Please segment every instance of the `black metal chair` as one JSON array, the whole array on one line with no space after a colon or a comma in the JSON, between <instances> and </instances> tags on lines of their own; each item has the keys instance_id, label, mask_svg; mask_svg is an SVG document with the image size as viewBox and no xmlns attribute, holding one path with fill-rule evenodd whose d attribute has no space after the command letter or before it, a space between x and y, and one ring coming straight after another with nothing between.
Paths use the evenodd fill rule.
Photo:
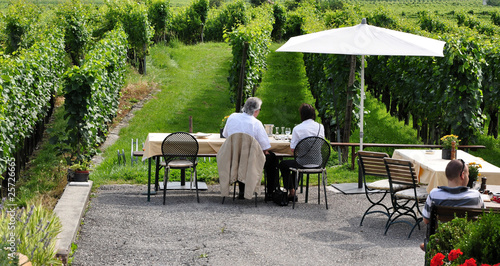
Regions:
<instances>
[{"instance_id":1,"label":"black metal chair","mask_svg":"<svg viewBox=\"0 0 500 266\"><path fill-rule=\"evenodd\" d=\"M416 226L420 227L420 223L423 219L419 204L424 203L428 195L426 188L419 186L413 165L411 161L398 159L384 158L384 162L386 167L389 181L392 206L393 210L387 222L384 234L385 235L392 224L403 223L409 224L412 228L408 236L409 239ZM396 185L402 185L409 186L410 188L398 191L395 189ZM400 220L398 219L406 216L411 218L416 222L412 223L406 220Z\"/></svg>"},{"instance_id":2,"label":"black metal chair","mask_svg":"<svg viewBox=\"0 0 500 266\"><path fill-rule=\"evenodd\" d=\"M326 191L326 164L330 155L330 144L325 139L315 136L302 139L297 145L294 150L294 159L300 167L290 167L290 170L296 173L295 186L296 192L298 188L299 179L303 179L303 174L307 174L305 202L307 203L308 199L309 177L310 174L318 174L318 204L320 204L320 187L321 189L320 174L322 177L322 184L323 182L326 209L328 209L328 205ZM293 200L293 209L295 205L295 200Z\"/></svg>"},{"instance_id":3,"label":"black metal chair","mask_svg":"<svg viewBox=\"0 0 500 266\"><path fill-rule=\"evenodd\" d=\"M131 165L132 167L135 161L136 165L139 161L139 158L143 159L142 158L144 155L144 143L142 143L142 150L139 150L138 147L138 139L135 140L135 142L133 138L131 141ZM134 143L135 145L135 150L134 147Z\"/></svg>"},{"instance_id":4,"label":"black metal chair","mask_svg":"<svg viewBox=\"0 0 500 266\"><path fill-rule=\"evenodd\" d=\"M380 213L386 215L389 219L392 207L388 207L382 202L386 196L390 191L390 186L384 161L384 158L390 158L387 153L364 151L358 151L358 161L360 172L363 178L364 188L366 197L371 204L371 205L363 214L360 224L362 226L365 216L374 213ZM366 177L368 176L384 177L384 179L378 180L367 184ZM394 184L394 189L397 191L408 188L409 186L398 185ZM384 210L371 210L378 206Z\"/></svg>"},{"instance_id":5,"label":"black metal chair","mask_svg":"<svg viewBox=\"0 0 500 266\"><path fill-rule=\"evenodd\" d=\"M194 180L196 191L197 200L199 204L198 184L196 172L197 160L197 156L199 147L196 138L190 134L185 132L177 132L169 135L164 139L161 148L164 160L161 164L165 169L163 200L163 205L165 205L166 193L170 169L181 169L181 179L184 178L184 171L189 168L192 168L190 183L190 189L192 189L192 184Z\"/></svg>"}]
</instances>

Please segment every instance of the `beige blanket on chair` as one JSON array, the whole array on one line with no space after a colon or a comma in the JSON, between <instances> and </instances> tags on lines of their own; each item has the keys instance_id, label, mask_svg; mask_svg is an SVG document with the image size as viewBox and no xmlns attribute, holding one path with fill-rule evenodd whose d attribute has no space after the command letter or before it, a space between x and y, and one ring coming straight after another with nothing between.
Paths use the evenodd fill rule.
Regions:
<instances>
[{"instance_id":1,"label":"beige blanket on chair","mask_svg":"<svg viewBox=\"0 0 500 266\"><path fill-rule=\"evenodd\" d=\"M219 180L221 187L221 196L229 196L229 189L230 185L237 181L245 183L245 188L244 197L247 199L252 199L254 192L259 193L260 191L260 183L262 178L262 174L266 158L257 140L248 134L238 133L228 137L216 155L219 175Z\"/></svg>"}]
</instances>

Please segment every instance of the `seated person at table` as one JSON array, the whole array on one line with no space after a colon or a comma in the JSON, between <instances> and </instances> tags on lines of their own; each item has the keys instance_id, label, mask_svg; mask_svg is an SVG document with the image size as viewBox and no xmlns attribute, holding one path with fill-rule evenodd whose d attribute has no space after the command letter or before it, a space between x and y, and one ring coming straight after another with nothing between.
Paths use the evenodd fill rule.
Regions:
<instances>
[{"instance_id":1,"label":"seated person at table","mask_svg":"<svg viewBox=\"0 0 500 266\"><path fill-rule=\"evenodd\" d=\"M451 160L444 171L448 181L448 186L442 186L432 189L428 196L424 207L422 211L423 220L425 224L430 224L430 209L433 201L435 205L446 206L461 207L480 208L484 208L484 203L479 192L468 188L467 185L469 178L469 172L468 165L461 159L456 160ZM424 251L424 245L422 242L421 247Z\"/></svg>"},{"instance_id":2,"label":"seated person at table","mask_svg":"<svg viewBox=\"0 0 500 266\"><path fill-rule=\"evenodd\" d=\"M271 147L268 136L261 121L257 119L261 109L262 100L256 97L251 97L246 100L241 113L234 113L229 116L223 131L223 136L227 138L231 135L237 133L245 133L250 135L257 140L266 156L266 162L264 168L268 180L267 183L267 193L270 194L277 185L273 183L278 180L277 160L275 154L267 150ZM244 199L244 184L239 181L239 198ZM265 198L270 198L267 194Z\"/></svg>"},{"instance_id":3,"label":"seated person at table","mask_svg":"<svg viewBox=\"0 0 500 266\"><path fill-rule=\"evenodd\" d=\"M297 144L303 139L307 137L314 136L318 136L324 139L324 129L323 125L318 123L314 121L316 117L315 110L310 104L303 103L300 107L299 111L301 118L302 123L294 127L292 133L292 137L290 147L293 152ZM283 179L284 187L288 189L289 192L288 199L297 201L297 198L295 194L295 176L291 172L289 168L292 167L299 167L295 160L284 160L279 164L279 168Z\"/></svg>"}]
</instances>

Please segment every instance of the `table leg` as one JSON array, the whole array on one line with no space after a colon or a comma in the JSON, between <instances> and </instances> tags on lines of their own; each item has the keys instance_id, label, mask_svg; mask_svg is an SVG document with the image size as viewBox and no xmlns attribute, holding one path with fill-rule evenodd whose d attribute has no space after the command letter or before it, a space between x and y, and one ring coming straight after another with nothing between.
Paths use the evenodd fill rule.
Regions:
<instances>
[{"instance_id":1,"label":"table leg","mask_svg":"<svg viewBox=\"0 0 500 266\"><path fill-rule=\"evenodd\" d=\"M150 199L150 195L155 195L156 193L156 191L151 191L151 162L152 158L148 158L148 187L146 192L142 192L141 194L143 195L147 195L147 200L149 203Z\"/></svg>"},{"instance_id":2,"label":"table leg","mask_svg":"<svg viewBox=\"0 0 500 266\"><path fill-rule=\"evenodd\" d=\"M147 201L150 202L150 198L151 190L150 186L151 184L151 158L152 157L148 158L148 188L147 197Z\"/></svg>"},{"instance_id":3,"label":"table leg","mask_svg":"<svg viewBox=\"0 0 500 266\"><path fill-rule=\"evenodd\" d=\"M354 170L356 154L355 150L355 146L352 146L351 155L352 156L351 161L351 166L352 170ZM358 169L358 188L362 188L363 186L363 182L362 178L361 171L362 170Z\"/></svg>"},{"instance_id":4,"label":"table leg","mask_svg":"<svg viewBox=\"0 0 500 266\"><path fill-rule=\"evenodd\" d=\"M159 177L160 163L160 159L159 157L155 157L156 161L156 165L155 178L155 191L158 191L159 189Z\"/></svg>"},{"instance_id":5,"label":"table leg","mask_svg":"<svg viewBox=\"0 0 500 266\"><path fill-rule=\"evenodd\" d=\"M351 169L354 170L355 158L355 146L350 147L352 148L351 151Z\"/></svg>"},{"instance_id":6,"label":"table leg","mask_svg":"<svg viewBox=\"0 0 500 266\"><path fill-rule=\"evenodd\" d=\"M363 186L363 182L362 177L361 168L358 168L358 188L362 188Z\"/></svg>"}]
</instances>

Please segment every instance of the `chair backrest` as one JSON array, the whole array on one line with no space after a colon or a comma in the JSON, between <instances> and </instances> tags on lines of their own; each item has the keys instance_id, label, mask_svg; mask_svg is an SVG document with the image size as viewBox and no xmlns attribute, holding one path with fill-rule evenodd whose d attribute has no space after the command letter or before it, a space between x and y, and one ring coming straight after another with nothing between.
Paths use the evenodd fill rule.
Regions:
<instances>
[{"instance_id":1,"label":"chair backrest","mask_svg":"<svg viewBox=\"0 0 500 266\"><path fill-rule=\"evenodd\" d=\"M219 150L216 157L219 176L221 195L225 196L229 195L229 185L234 183L237 180L245 183L245 195L248 192L256 192L260 191L260 183L262 178L262 174L266 158L258 141L250 135L243 133L234 133L227 138Z\"/></svg>"},{"instance_id":2,"label":"chair backrest","mask_svg":"<svg viewBox=\"0 0 500 266\"><path fill-rule=\"evenodd\" d=\"M427 231L426 239L429 239L430 236L436 232L439 222L447 222L452 220L456 217L461 218L467 217L468 220L472 220L474 221L478 219L480 215L491 212L500 213L500 209L485 209L477 208L459 207L445 206L435 205L433 201L431 206L430 217L430 223L428 224Z\"/></svg>"},{"instance_id":3,"label":"chair backrest","mask_svg":"<svg viewBox=\"0 0 500 266\"><path fill-rule=\"evenodd\" d=\"M297 145L294 150L294 158L301 168L325 168L325 167L330 155L330 144L324 139L320 137L314 136L310 136L312 137L307 137L299 141Z\"/></svg>"},{"instance_id":4,"label":"chair backrest","mask_svg":"<svg viewBox=\"0 0 500 266\"><path fill-rule=\"evenodd\" d=\"M415 173L414 167L411 161L405 160L388 158L384 158L384 161L389 181L391 187L391 191L393 191L393 184L407 185L414 188L416 187L418 182L417 177Z\"/></svg>"},{"instance_id":5,"label":"chair backrest","mask_svg":"<svg viewBox=\"0 0 500 266\"><path fill-rule=\"evenodd\" d=\"M364 151L360 151L356 154L358 154L358 160L361 171L364 176L368 175L375 176L387 177L387 172L386 167L384 162L384 158L389 158L389 155L387 153L377 152Z\"/></svg>"},{"instance_id":6,"label":"chair backrest","mask_svg":"<svg viewBox=\"0 0 500 266\"><path fill-rule=\"evenodd\" d=\"M176 132L169 135L163 140L161 148L164 159L166 164L174 160L187 160L195 163L197 156L199 147L196 138L190 134L185 132Z\"/></svg>"}]
</instances>

